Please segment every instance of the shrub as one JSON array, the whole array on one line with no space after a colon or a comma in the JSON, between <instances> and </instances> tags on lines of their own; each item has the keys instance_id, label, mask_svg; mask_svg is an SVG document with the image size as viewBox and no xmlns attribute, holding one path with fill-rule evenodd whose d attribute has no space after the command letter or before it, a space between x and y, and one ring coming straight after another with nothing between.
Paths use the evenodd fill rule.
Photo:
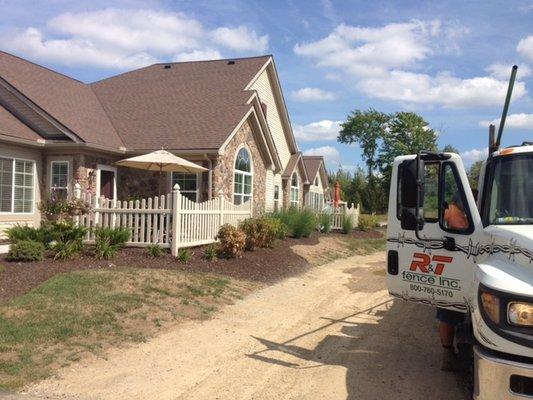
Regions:
<instances>
[{"instance_id":1,"label":"shrub","mask_svg":"<svg viewBox=\"0 0 533 400\"><path fill-rule=\"evenodd\" d=\"M209 244L204 251L204 255L203 256L205 259L209 261L213 261L217 258L218 254L218 246L215 244Z\"/></svg>"},{"instance_id":2,"label":"shrub","mask_svg":"<svg viewBox=\"0 0 533 400\"><path fill-rule=\"evenodd\" d=\"M252 250L256 247L272 247L274 242L277 237L279 228L279 224L275 219L264 217L259 218L249 218L240 223L240 229L246 234L246 244L245 246L246 250Z\"/></svg>"},{"instance_id":3,"label":"shrub","mask_svg":"<svg viewBox=\"0 0 533 400\"><path fill-rule=\"evenodd\" d=\"M282 240L286 238L288 236L289 230L287 225L280 219L272 217L268 217L268 219L274 231L276 239Z\"/></svg>"},{"instance_id":4,"label":"shrub","mask_svg":"<svg viewBox=\"0 0 533 400\"><path fill-rule=\"evenodd\" d=\"M307 237L315 230L317 224L316 217L313 211L308 209L304 209L290 208L290 209L272 214L271 217L279 219L285 224L288 230L287 232L289 236L296 238Z\"/></svg>"},{"instance_id":5,"label":"shrub","mask_svg":"<svg viewBox=\"0 0 533 400\"><path fill-rule=\"evenodd\" d=\"M130 230L125 228L95 228L95 253L97 258L109 259L115 256L118 251L123 247L130 237Z\"/></svg>"},{"instance_id":6,"label":"shrub","mask_svg":"<svg viewBox=\"0 0 533 400\"><path fill-rule=\"evenodd\" d=\"M331 215L326 213L322 213L319 217L319 228L320 232L325 233L330 233L332 228L331 225Z\"/></svg>"},{"instance_id":7,"label":"shrub","mask_svg":"<svg viewBox=\"0 0 533 400\"><path fill-rule=\"evenodd\" d=\"M39 242L28 240L21 240L11 244L10 249L7 256L7 260L12 261L39 261L43 260L44 256L45 248L43 244Z\"/></svg>"},{"instance_id":8,"label":"shrub","mask_svg":"<svg viewBox=\"0 0 533 400\"><path fill-rule=\"evenodd\" d=\"M342 228L342 232L345 234L350 234L353 229L353 222L352 218L346 215L344 215L343 218Z\"/></svg>"},{"instance_id":9,"label":"shrub","mask_svg":"<svg viewBox=\"0 0 533 400\"><path fill-rule=\"evenodd\" d=\"M165 253L165 250L160 246L156 244L150 244L147 248L148 255L154 258L158 258L162 257Z\"/></svg>"},{"instance_id":10,"label":"shrub","mask_svg":"<svg viewBox=\"0 0 533 400\"><path fill-rule=\"evenodd\" d=\"M25 225L16 225L8 229L7 228L5 232L8 238L11 243L15 243L19 241L33 241L38 242L45 243L46 239L46 231L42 228L35 228Z\"/></svg>"},{"instance_id":11,"label":"shrub","mask_svg":"<svg viewBox=\"0 0 533 400\"><path fill-rule=\"evenodd\" d=\"M359 215L358 228L363 231L368 231L376 227L377 223L377 219L372 215Z\"/></svg>"},{"instance_id":12,"label":"shrub","mask_svg":"<svg viewBox=\"0 0 533 400\"><path fill-rule=\"evenodd\" d=\"M242 255L245 248L246 242L246 236L244 232L230 224L225 224L220 227L217 236L220 242L219 249L220 253L223 257L230 258L234 258Z\"/></svg>"},{"instance_id":13,"label":"shrub","mask_svg":"<svg viewBox=\"0 0 533 400\"><path fill-rule=\"evenodd\" d=\"M189 249L181 249L178 251L178 255L177 257L179 261L185 263L189 262L192 258L193 254Z\"/></svg>"},{"instance_id":14,"label":"shrub","mask_svg":"<svg viewBox=\"0 0 533 400\"><path fill-rule=\"evenodd\" d=\"M83 250L83 240L87 232L87 229L83 227L77 226L70 220L64 220L60 222L52 222L46 225L42 228L45 232L46 244L54 253L54 258L62 260L71 258L75 254Z\"/></svg>"},{"instance_id":15,"label":"shrub","mask_svg":"<svg viewBox=\"0 0 533 400\"><path fill-rule=\"evenodd\" d=\"M71 221L73 217L83 215L89 213L90 207L88 203L80 199L70 199L70 200L58 198L52 195L50 198L44 200L39 204L39 208L44 218L50 221Z\"/></svg>"}]
</instances>

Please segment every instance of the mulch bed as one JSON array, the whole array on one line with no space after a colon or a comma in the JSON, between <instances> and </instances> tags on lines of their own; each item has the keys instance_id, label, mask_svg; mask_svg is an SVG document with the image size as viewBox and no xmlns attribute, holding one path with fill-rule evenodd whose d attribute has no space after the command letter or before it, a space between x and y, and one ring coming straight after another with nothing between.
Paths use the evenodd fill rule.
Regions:
<instances>
[{"instance_id":1,"label":"mulch bed","mask_svg":"<svg viewBox=\"0 0 533 400\"><path fill-rule=\"evenodd\" d=\"M64 261L54 260L50 258L40 262L27 262L23 263L6 261L6 254L0 254L0 303L24 294L55 275L75 270L130 267L139 268L173 269L177 270L212 273L234 278L266 283L273 283L287 277L299 274L310 268L309 263L290 248L295 245L317 245L319 235L315 233L309 238L296 239L288 238L277 243L274 248L258 248L251 252L245 252L242 258L232 259L218 259L214 261L207 261L203 257L205 247L192 248L193 255L191 260L186 263L180 262L169 254L159 258L149 257L145 248L124 248L113 260L97 260L89 253ZM330 233L329 235L345 238L349 237L365 239L381 238L383 234L379 231L362 232L354 231L349 236L338 233Z\"/></svg>"},{"instance_id":2,"label":"mulch bed","mask_svg":"<svg viewBox=\"0 0 533 400\"><path fill-rule=\"evenodd\" d=\"M272 283L286 277L298 274L309 268L307 261L289 248L295 244L313 245L318 243L318 235L314 235L309 238L297 239L288 238L277 243L274 248L258 248L251 252L245 252L241 258L233 259L218 259L214 261L207 261L203 257L205 247L192 248L193 255L191 260L185 264L168 254L158 258L149 257L146 249L140 248L124 248L113 260L96 260L90 253L78 256L69 260L60 261L49 258L39 262L11 262L6 260L6 254L0 254L0 272L3 266L4 271L0 273L0 303L26 293L43 282L58 274L75 270L129 267L140 268L172 269L178 270L213 273L235 278L267 283Z\"/></svg>"}]
</instances>

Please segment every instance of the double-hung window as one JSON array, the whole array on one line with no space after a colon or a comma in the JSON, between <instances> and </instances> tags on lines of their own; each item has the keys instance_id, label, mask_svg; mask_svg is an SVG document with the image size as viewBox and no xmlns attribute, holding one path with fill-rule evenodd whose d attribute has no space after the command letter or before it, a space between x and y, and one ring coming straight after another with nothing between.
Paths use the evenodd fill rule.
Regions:
<instances>
[{"instance_id":1,"label":"double-hung window","mask_svg":"<svg viewBox=\"0 0 533 400\"><path fill-rule=\"evenodd\" d=\"M7 213L32 213L34 209L34 181L35 169L33 161L0 157L0 212Z\"/></svg>"},{"instance_id":2,"label":"double-hung window","mask_svg":"<svg viewBox=\"0 0 533 400\"><path fill-rule=\"evenodd\" d=\"M298 207L299 203L299 184L298 175L295 171L292 175L291 180L290 199L291 203L291 207Z\"/></svg>"},{"instance_id":3,"label":"double-hung window","mask_svg":"<svg viewBox=\"0 0 533 400\"><path fill-rule=\"evenodd\" d=\"M198 175L193 173L188 173L172 172L172 188L176 184L178 184L180 188L180 193L186 197L190 200L196 202L198 201Z\"/></svg>"},{"instance_id":4,"label":"double-hung window","mask_svg":"<svg viewBox=\"0 0 533 400\"><path fill-rule=\"evenodd\" d=\"M51 195L58 199L66 199L68 195L69 177L69 161L52 161L50 169L51 169L50 179Z\"/></svg>"}]
</instances>

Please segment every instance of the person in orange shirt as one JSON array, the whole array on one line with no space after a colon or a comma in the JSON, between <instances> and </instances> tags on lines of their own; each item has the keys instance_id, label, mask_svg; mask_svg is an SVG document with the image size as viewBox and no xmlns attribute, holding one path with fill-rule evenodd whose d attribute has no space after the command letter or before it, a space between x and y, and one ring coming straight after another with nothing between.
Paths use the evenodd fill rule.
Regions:
<instances>
[{"instance_id":1,"label":"person in orange shirt","mask_svg":"<svg viewBox=\"0 0 533 400\"><path fill-rule=\"evenodd\" d=\"M462 202L458 193L457 193L452 197L452 201L444 213L444 220L448 228L452 229L461 230L466 230L468 227L468 220L463 208Z\"/></svg>"},{"instance_id":2,"label":"person in orange shirt","mask_svg":"<svg viewBox=\"0 0 533 400\"><path fill-rule=\"evenodd\" d=\"M460 367L457 362L454 346L455 327L464 320L464 314L456 311L437 307L437 318L439 321L439 333L443 349L443 360L441 369L444 371L458 371ZM448 229L464 230L468 229L469 223L459 193L456 193L452 198L451 203L444 212L444 221Z\"/></svg>"}]
</instances>

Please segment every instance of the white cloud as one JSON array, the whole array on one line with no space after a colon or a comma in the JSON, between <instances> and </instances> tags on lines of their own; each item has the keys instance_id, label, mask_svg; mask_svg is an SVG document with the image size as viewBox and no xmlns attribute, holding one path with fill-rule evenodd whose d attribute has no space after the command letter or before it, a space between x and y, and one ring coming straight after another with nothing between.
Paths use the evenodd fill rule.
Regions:
<instances>
[{"instance_id":1,"label":"white cloud","mask_svg":"<svg viewBox=\"0 0 533 400\"><path fill-rule=\"evenodd\" d=\"M469 165L477 161L483 160L487 158L488 156L488 147L481 149L473 149L459 153L465 165Z\"/></svg>"},{"instance_id":2,"label":"white cloud","mask_svg":"<svg viewBox=\"0 0 533 400\"><path fill-rule=\"evenodd\" d=\"M517 50L519 54L528 59L532 61L533 61L533 35L530 35L520 40L517 46Z\"/></svg>"},{"instance_id":3,"label":"white cloud","mask_svg":"<svg viewBox=\"0 0 533 400\"><path fill-rule=\"evenodd\" d=\"M311 148L304 151L303 154L306 155L315 155L324 156L326 164L328 164L330 167L339 165L341 159L339 151L335 147L331 146L323 146L321 147Z\"/></svg>"},{"instance_id":4,"label":"white cloud","mask_svg":"<svg viewBox=\"0 0 533 400\"><path fill-rule=\"evenodd\" d=\"M499 80L509 80L511 73L512 64L494 63L484 69L492 75L495 78ZM521 79L530 76L532 72L528 65L520 65L517 72L517 79Z\"/></svg>"},{"instance_id":5,"label":"white cloud","mask_svg":"<svg viewBox=\"0 0 533 400\"><path fill-rule=\"evenodd\" d=\"M340 125L342 121L323 120L314 122L304 125L299 125L297 124L293 126L293 130L296 138L301 141L335 140L337 137L340 130Z\"/></svg>"},{"instance_id":6,"label":"white cloud","mask_svg":"<svg viewBox=\"0 0 533 400\"><path fill-rule=\"evenodd\" d=\"M425 59L431 52L429 45L429 38L439 33L440 25L438 21L423 22L423 21L414 20L407 23L394 23L378 28L355 27L343 24L339 25L325 38L317 41L295 45L294 50L298 55L316 58L318 66L338 68L346 72L360 76L374 75L385 73L388 69L411 66L416 62Z\"/></svg>"},{"instance_id":7,"label":"white cloud","mask_svg":"<svg viewBox=\"0 0 533 400\"><path fill-rule=\"evenodd\" d=\"M268 49L269 35L260 36L253 30L251 30L244 26L240 26L236 28L223 27L215 29L211 34L214 42L236 51L247 51L264 52Z\"/></svg>"},{"instance_id":8,"label":"white cloud","mask_svg":"<svg viewBox=\"0 0 533 400\"><path fill-rule=\"evenodd\" d=\"M443 73L434 77L429 75L398 70L394 70L381 77L362 79L358 84L359 89L371 97L380 99L397 101L414 104L434 104L452 108L478 106L499 105L505 97L508 83L491 77L476 77L468 79L462 79ZM513 100L523 97L527 92L524 83L516 81L513 93Z\"/></svg>"},{"instance_id":9,"label":"white cloud","mask_svg":"<svg viewBox=\"0 0 533 400\"><path fill-rule=\"evenodd\" d=\"M219 51L214 49L207 49L203 50L195 50L188 52L180 53L172 59L177 62L191 61L210 60L221 59L222 57Z\"/></svg>"},{"instance_id":10,"label":"white cloud","mask_svg":"<svg viewBox=\"0 0 533 400\"><path fill-rule=\"evenodd\" d=\"M316 88L305 87L295 91L291 91L291 98L296 101L301 102L313 102L328 101L332 101L336 99L336 95L332 92Z\"/></svg>"},{"instance_id":11,"label":"white cloud","mask_svg":"<svg viewBox=\"0 0 533 400\"><path fill-rule=\"evenodd\" d=\"M519 113L517 114L511 114L507 116L505 124L505 128L513 128L526 129L533 130L533 114ZM479 125L483 127L488 127L490 123L495 125L499 127L500 119L496 119L491 121L480 121Z\"/></svg>"},{"instance_id":12,"label":"white cloud","mask_svg":"<svg viewBox=\"0 0 533 400\"><path fill-rule=\"evenodd\" d=\"M256 32L241 26L235 28L225 27L217 28L212 31L206 30L199 21L179 12L169 12L146 9L108 9L75 13L63 13L49 20L44 30L32 27L0 37L0 45L7 50L39 61L50 62L72 66L89 66L105 68L126 69L136 68L156 62L171 60L179 61L221 58L222 49L240 54L266 50L268 46L268 36L258 36Z\"/></svg>"},{"instance_id":13,"label":"white cloud","mask_svg":"<svg viewBox=\"0 0 533 400\"><path fill-rule=\"evenodd\" d=\"M379 27L359 27L342 24L338 26L325 38L312 42L298 44L293 48L296 54L314 59L318 67L327 67L330 75L332 69L344 73L347 81L352 80L355 87L370 97L409 104L432 105L439 105L447 107L463 107L499 105L506 94L508 76L502 79L501 67L496 64L490 67L491 76L480 76L468 78L457 77L445 71L434 74L421 73L417 70L428 64L427 59L434 54L453 53L460 53L459 40L470 31L456 23L442 23L438 20L426 21L412 20L404 23L393 23ZM516 82L513 98L517 99L526 95L524 82ZM528 69L523 69L522 76L529 74Z\"/></svg>"}]
</instances>

